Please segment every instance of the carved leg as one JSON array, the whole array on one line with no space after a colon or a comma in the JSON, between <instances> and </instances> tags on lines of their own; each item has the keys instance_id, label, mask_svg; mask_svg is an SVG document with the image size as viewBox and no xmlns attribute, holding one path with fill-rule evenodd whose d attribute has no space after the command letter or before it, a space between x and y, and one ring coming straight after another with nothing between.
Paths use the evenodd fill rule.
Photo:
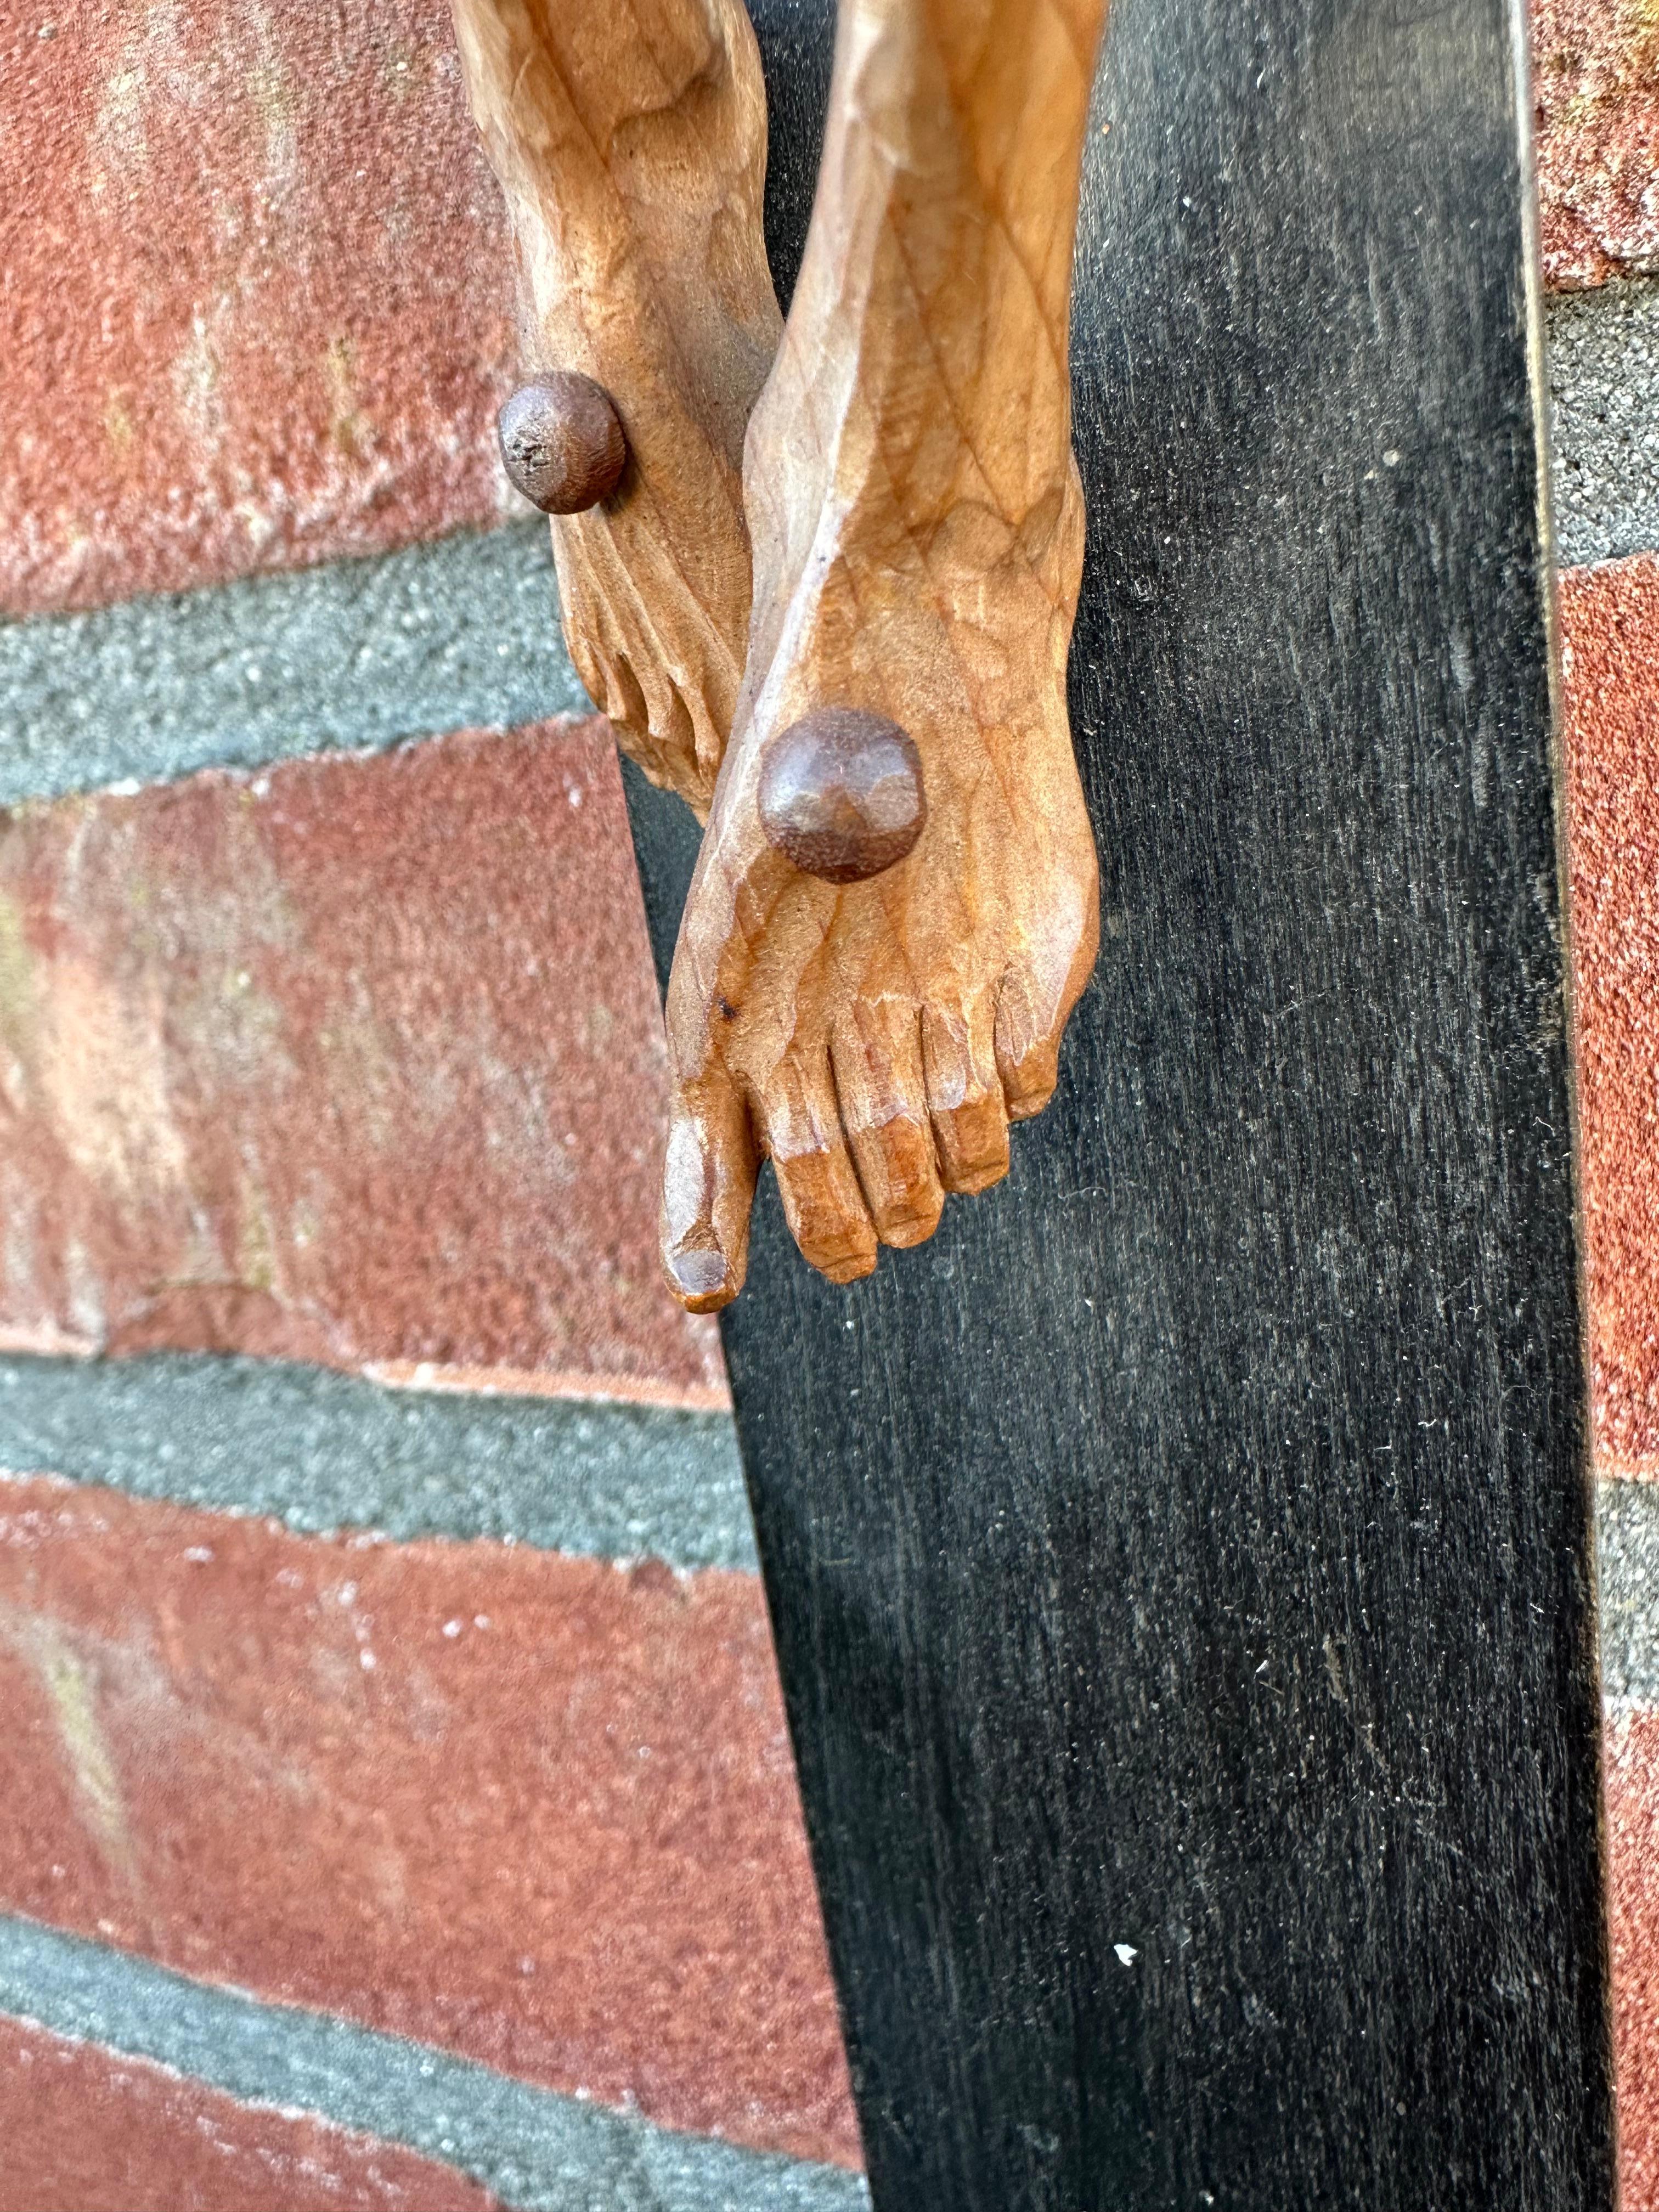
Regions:
<instances>
[{"instance_id":1,"label":"carved leg","mask_svg":"<svg viewBox=\"0 0 1659 2212\"><path fill-rule=\"evenodd\" d=\"M842 0L831 117L804 265L780 354L749 431L744 490L755 552L755 606L744 694L681 932L667 1009L676 1098L662 1217L665 1261L678 1297L699 1311L725 1304L742 1285L757 1157L771 1154L791 1227L805 1258L836 1281L869 1273L879 1243L910 1246L933 1232L947 1192L978 1192L1007 1171L1008 1122L1038 1112L1054 1086L1060 1036L1097 950L1097 866L1068 732L1064 676L1081 567L1083 508L1071 447L1067 325L1080 152L1104 0ZM824 761L822 718L803 738L793 726L834 708L882 717L908 731L919 756L927 818L909 854L868 881L825 882L787 821L789 769ZM896 769L880 796L895 821L908 805Z\"/></svg>"},{"instance_id":2,"label":"carved leg","mask_svg":"<svg viewBox=\"0 0 1659 2212\"><path fill-rule=\"evenodd\" d=\"M540 367L592 378L611 397L627 440L629 460L615 492L585 513L556 515L552 532L566 640L584 683L644 770L705 813L739 690L748 629L751 574L739 479L745 422L775 352L780 320L764 254L761 216L766 144L765 100L753 37L741 0L453 0L471 109L511 211Z\"/></svg>"}]
</instances>

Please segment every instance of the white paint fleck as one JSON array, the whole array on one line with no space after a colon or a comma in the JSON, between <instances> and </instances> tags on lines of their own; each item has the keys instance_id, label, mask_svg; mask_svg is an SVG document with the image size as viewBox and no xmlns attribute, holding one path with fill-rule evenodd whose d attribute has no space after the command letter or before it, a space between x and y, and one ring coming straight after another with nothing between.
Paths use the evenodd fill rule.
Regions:
<instances>
[{"instance_id":1,"label":"white paint fleck","mask_svg":"<svg viewBox=\"0 0 1659 2212\"><path fill-rule=\"evenodd\" d=\"M1139 1954L1136 1948L1125 1943L1114 1944L1114 1948L1120 1963L1127 1967L1133 1962Z\"/></svg>"}]
</instances>

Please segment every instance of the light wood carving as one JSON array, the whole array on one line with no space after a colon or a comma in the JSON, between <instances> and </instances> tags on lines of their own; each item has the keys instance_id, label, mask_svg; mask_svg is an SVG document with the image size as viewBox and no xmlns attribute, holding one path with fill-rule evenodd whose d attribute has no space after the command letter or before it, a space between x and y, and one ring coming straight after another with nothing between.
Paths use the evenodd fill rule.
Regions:
<instances>
[{"instance_id":1,"label":"light wood carving","mask_svg":"<svg viewBox=\"0 0 1659 2212\"><path fill-rule=\"evenodd\" d=\"M791 1228L805 1258L836 1282L869 1273L879 1243L912 1246L933 1232L947 1192L979 1192L1007 1172L1009 1122L1040 1111L1055 1085L1060 1037L1097 951L1098 871L1066 720L1065 670L1081 568L1083 502L1070 442L1068 311L1081 149L1104 0L842 0L830 125L803 270L776 362L750 426L744 485L755 558L755 602L744 685L679 940L667 1009L674 1100L662 1219L665 1265L677 1296L696 1311L725 1304L742 1285L757 1161L770 1153ZM769 750L803 718L834 708L887 718L909 733L920 757L927 820L909 855L862 882L825 882L769 839L760 801Z\"/></svg>"},{"instance_id":2,"label":"light wood carving","mask_svg":"<svg viewBox=\"0 0 1659 2212\"><path fill-rule=\"evenodd\" d=\"M592 378L611 397L627 441L628 461L614 492L586 512L555 516L551 526L565 635L578 672L626 749L653 780L678 790L704 816L738 695L749 624L751 566L740 489L744 428L775 353L781 323L765 258L761 215L766 147L766 102L752 30L738 0L452 0L471 108L507 202L533 325L534 367Z\"/></svg>"}]
</instances>

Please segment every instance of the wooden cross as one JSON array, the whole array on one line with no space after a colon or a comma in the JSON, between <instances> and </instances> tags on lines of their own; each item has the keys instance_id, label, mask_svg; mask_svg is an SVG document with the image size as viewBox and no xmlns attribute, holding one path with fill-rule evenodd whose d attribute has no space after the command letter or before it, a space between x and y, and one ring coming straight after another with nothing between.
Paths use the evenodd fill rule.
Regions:
<instances>
[{"instance_id":1,"label":"wooden cross","mask_svg":"<svg viewBox=\"0 0 1659 2212\"><path fill-rule=\"evenodd\" d=\"M850 1290L807 1273L763 1191L745 1293L722 1323L878 2212L1118 2212L1120 2208L1607 2212L1614 2192L1583 1318L1575 1238L1538 320L1521 8L1511 0L1116 0L1095 96L1073 325L1074 416L1090 526L1070 700L1103 872L1103 953L1068 1036L1056 1103L1017 1139L1011 1179ZM756 0L772 110L768 243L787 301L809 208L832 31L830 0ZM696 827L629 770L630 805L659 958L670 951Z\"/></svg>"}]
</instances>

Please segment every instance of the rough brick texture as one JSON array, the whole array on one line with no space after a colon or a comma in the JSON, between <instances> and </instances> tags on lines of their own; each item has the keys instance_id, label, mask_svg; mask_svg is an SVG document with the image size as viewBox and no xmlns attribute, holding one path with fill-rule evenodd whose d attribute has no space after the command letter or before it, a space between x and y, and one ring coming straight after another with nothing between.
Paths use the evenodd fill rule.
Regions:
<instances>
[{"instance_id":1,"label":"rough brick texture","mask_svg":"<svg viewBox=\"0 0 1659 2212\"><path fill-rule=\"evenodd\" d=\"M1532 0L1533 48L1543 252L1547 280L1561 289L1600 284L1611 276L1659 273L1659 6L1652 0Z\"/></svg>"},{"instance_id":2,"label":"rough brick texture","mask_svg":"<svg viewBox=\"0 0 1659 2212\"><path fill-rule=\"evenodd\" d=\"M460 2175L410 2153L295 2114L252 2107L158 2067L0 2018L0 2212L500 2212L495 2198Z\"/></svg>"},{"instance_id":3,"label":"rough brick texture","mask_svg":"<svg viewBox=\"0 0 1659 2212\"><path fill-rule=\"evenodd\" d=\"M1647 1708L1619 1715L1609 1723L1607 1782L1608 1844L1620 2153L1622 2212L1659 2212L1659 1713Z\"/></svg>"},{"instance_id":4,"label":"rough brick texture","mask_svg":"<svg viewBox=\"0 0 1659 2212\"><path fill-rule=\"evenodd\" d=\"M296 1538L266 1522L216 1516L39 1480L0 1486L0 1906L145 1953L182 1971L434 2043L554 2088L636 2106L650 2119L761 2147L853 2162L856 2137L763 1600L755 1577L717 1570L684 1580L654 1563L632 1569L482 1543L395 1545Z\"/></svg>"},{"instance_id":5,"label":"rough brick texture","mask_svg":"<svg viewBox=\"0 0 1659 2212\"><path fill-rule=\"evenodd\" d=\"M1603 1475L1659 1475L1659 559L1646 557L1568 573L1562 581L1569 805L1584 1206L1591 1319L1594 1407L1598 1464Z\"/></svg>"},{"instance_id":6,"label":"rough brick texture","mask_svg":"<svg viewBox=\"0 0 1659 2212\"><path fill-rule=\"evenodd\" d=\"M19 1350L236 1349L408 1376L724 1402L717 1335L675 1308L659 1279L654 1222L665 1085L661 1029L615 757L601 724L452 738L385 756L294 763L257 779L215 772L135 795L66 800L0 817L0 1341Z\"/></svg>"},{"instance_id":7,"label":"rough brick texture","mask_svg":"<svg viewBox=\"0 0 1659 2212\"><path fill-rule=\"evenodd\" d=\"M5 334L6 434L0 441L0 606L18 611L75 606L390 545L496 518L510 498L494 453L493 416L516 362L510 256L500 204L467 117L447 0L336 0L325 8L245 0L172 0L153 7L0 0L0 67L7 116L0 140L0 328Z\"/></svg>"}]
</instances>

